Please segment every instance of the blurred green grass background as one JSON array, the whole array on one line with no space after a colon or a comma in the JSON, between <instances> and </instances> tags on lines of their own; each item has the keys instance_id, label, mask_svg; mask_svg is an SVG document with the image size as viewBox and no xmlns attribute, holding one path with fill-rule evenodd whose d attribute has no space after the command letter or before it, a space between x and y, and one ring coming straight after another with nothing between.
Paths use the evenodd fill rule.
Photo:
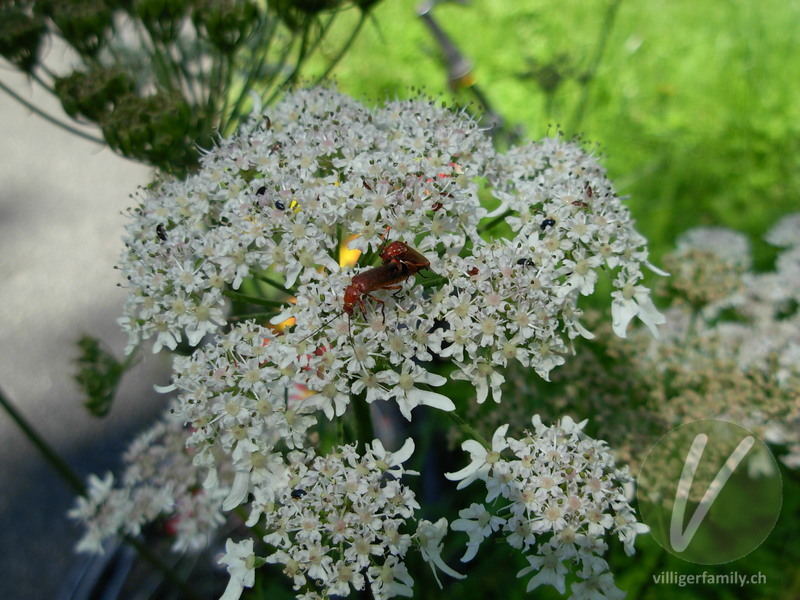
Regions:
<instances>
[{"instance_id":1,"label":"blurred green grass background","mask_svg":"<svg viewBox=\"0 0 800 600\"><path fill-rule=\"evenodd\" d=\"M535 139L561 128L567 135L580 134L589 142L599 144L603 160L621 195L626 195L641 232L649 238L656 259L671 247L678 233L696 225L723 225L748 233L755 242L779 216L800 209L800 58L797 33L800 29L800 3L781 0L657 0L646 1L564 0L555 3L538 0L473 0L467 5L439 4L431 13L465 56L474 64L473 76L497 113ZM411 88L423 88L426 93L466 103L474 99L469 90L449 91L439 47L417 14L418 0L386 0L376 6L374 17L334 72L341 91L368 99L409 96ZM772 253L756 242L757 266L767 267ZM339 19L352 22L359 16L352 10Z\"/></svg>"}]
</instances>

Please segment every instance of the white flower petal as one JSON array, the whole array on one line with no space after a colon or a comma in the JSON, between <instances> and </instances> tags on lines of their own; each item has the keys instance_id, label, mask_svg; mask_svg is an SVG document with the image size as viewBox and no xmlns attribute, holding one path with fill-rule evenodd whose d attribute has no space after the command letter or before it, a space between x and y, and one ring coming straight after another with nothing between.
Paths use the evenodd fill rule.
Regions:
<instances>
[{"instance_id":1,"label":"white flower petal","mask_svg":"<svg viewBox=\"0 0 800 600\"><path fill-rule=\"evenodd\" d=\"M248 496L250 481L250 471L237 471L235 475L233 484L229 493L223 503L222 509L226 511L230 511L244 502Z\"/></svg>"},{"instance_id":2,"label":"white flower petal","mask_svg":"<svg viewBox=\"0 0 800 600\"><path fill-rule=\"evenodd\" d=\"M392 453L390 464L392 466L404 463L409 458L412 456L415 449L415 445L412 438L407 438L402 447L398 450ZM373 449L374 447L374 442L373 443Z\"/></svg>"}]
</instances>

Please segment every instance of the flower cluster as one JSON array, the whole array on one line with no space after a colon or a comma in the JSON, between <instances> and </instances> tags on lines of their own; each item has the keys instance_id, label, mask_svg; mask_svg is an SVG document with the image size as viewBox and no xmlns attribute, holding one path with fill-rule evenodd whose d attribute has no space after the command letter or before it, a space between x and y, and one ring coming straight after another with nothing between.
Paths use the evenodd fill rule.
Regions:
<instances>
[{"instance_id":1,"label":"flower cluster","mask_svg":"<svg viewBox=\"0 0 800 600\"><path fill-rule=\"evenodd\" d=\"M164 516L169 516L168 529L174 536L173 550L177 551L190 550L196 551L206 547L211 537L226 520L221 507L225 496L224 489L202 490L203 472L194 467L192 457L186 448L187 432L179 420L167 418L158 422L151 428L138 436L122 459L128 466L118 483L110 472L103 479L90 475L86 495L78 499L76 507L69 512L70 517L82 522L87 528L77 546L78 551L101 553L105 541L121 534L138 535L145 526Z\"/></svg>"},{"instance_id":2,"label":"flower cluster","mask_svg":"<svg viewBox=\"0 0 800 600\"><path fill-rule=\"evenodd\" d=\"M538 416L533 417L534 431L525 431L525 437L518 439L506 436L508 425L501 426L494 432L490 451L472 439L461 445L471 456L471 463L462 470L446 475L462 488L476 480L482 480L487 488L486 504L502 498L507 501L492 515L483 504L475 504L459 512L461 518L453 522L452 528L468 534L467 552L461 560L466 562L475 557L482 542L499 531L509 545L525 553L530 566L519 572L518 578L535 572L528 585L527 592L543 584L554 586L563 595L567 573L573 572L581 580L571 585L574 598L621 598L625 596L615 585L607 563L602 557L607 549L605 535L612 532L623 542L626 552L632 555L635 535L648 531L648 527L638 522L622 489L633 482L628 470L616 468L612 457L604 442L590 439L581 432L587 421L576 423L566 416L556 426L546 427Z\"/></svg>"},{"instance_id":3,"label":"flower cluster","mask_svg":"<svg viewBox=\"0 0 800 600\"><path fill-rule=\"evenodd\" d=\"M751 266L750 244L746 236L721 227L704 227L689 230L678 239L675 251L665 257L665 266L672 276L661 285L675 295L677 302L686 302L692 308L696 310L712 303L721 301L742 290L744 286L743 276Z\"/></svg>"},{"instance_id":4,"label":"flower cluster","mask_svg":"<svg viewBox=\"0 0 800 600\"><path fill-rule=\"evenodd\" d=\"M553 375L553 388L541 391L522 370L509 371L509 407L524 404L536 393L545 418L555 418L564 413L592 415L593 433L609 442L619 460L636 470L644 459L644 453L671 427L702 419L720 419L737 423L775 446L786 464L800 467L800 256L799 215L783 217L764 238L780 248L773 270L754 272L747 238L740 233L716 228L697 228L680 237L674 254L663 258L674 275L664 282L662 291L672 303L658 341L642 328L635 329L626 340L615 339L610 328L597 327L597 339L582 343L574 359ZM500 409L482 419L484 436L503 422L519 422L519 417Z\"/></svg>"},{"instance_id":5,"label":"flower cluster","mask_svg":"<svg viewBox=\"0 0 800 600\"><path fill-rule=\"evenodd\" d=\"M640 282L647 257L644 239L634 230L629 214L594 157L559 137L496 154L486 133L469 117L422 101L397 101L372 111L335 91L318 89L295 92L274 108L269 118L253 124L206 155L201 172L183 181L169 181L145 192L129 226L122 267L131 288L121 325L130 333L130 349L143 339L155 337L154 349L175 348L183 337L193 346L225 324L225 295L246 285L262 290L269 285L287 292L265 299L273 304L293 299L271 317L274 324L293 319L294 325L272 343L283 345L282 357L303 357L309 373L320 374L309 388L327 397L326 414L341 415L351 396L366 392L368 399L395 397L405 417L420 403L447 409L449 401L414 384L439 385L445 381L418 366L435 355L453 358L459 377L474 384L481 402L490 394L499 402L503 367L515 360L545 377L563 361L575 337L592 335L582 324L578 296L592 294L600 269L615 273L612 308L617 333L624 336L628 324L636 315L652 328L663 321ZM430 261L430 272L414 276L399 269L390 285L369 278L379 252L390 240L406 242ZM362 253L361 265L352 270L340 267L339 248L353 235L348 247ZM344 296L355 274L365 274L366 284L350 289L359 299L348 306ZM513 235L486 239L503 220ZM491 196L500 204L490 214L480 201Z\"/></svg>"},{"instance_id":6,"label":"flower cluster","mask_svg":"<svg viewBox=\"0 0 800 600\"><path fill-rule=\"evenodd\" d=\"M640 342L653 348L646 353L651 370L658 363L661 370L669 373L669 381L661 384L673 390L672 398L653 411L673 421L686 422L702 418L719 418L740 424L771 443L795 447L784 460L795 467L800 461L800 355L800 239L797 235L798 214L783 217L764 237L768 242L780 248L773 271L756 272L749 269L751 261L749 246L743 236L733 232L721 233L705 229L691 230L680 240L676 252L680 256L699 248L706 252L702 262L709 266L695 268L715 271L722 275L716 279L736 283L718 287L725 292L712 295L706 282L698 282L693 286L685 286L689 294L708 299L704 305L690 307L675 305L669 310L670 322L665 331L665 346L652 345L649 340ZM715 252L709 252L710 242L727 239L728 243L715 245Z\"/></svg>"},{"instance_id":7,"label":"flower cluster","mask_svg":"<svg viewBox=\"0 0 800 600\"><path fill-rule=\"evenodd\" d=\"M195 468L207 474L204 485L208 489L226 489L224 510L230 510L245 502L253 488L260 485L270 489L275 485L274 476L284 470L283 451L308 446L306 431L317 422L314 415L320 407L293 382L303 368L302 359L275 354L284 348L273 342L275 335L271 330L239 325L213 343L206 345L188 357L176 357L174 363L173 384L166 389L180 391L172 409L172 416L191 427L185 443L192 449ZM235 473L233 482L226 482L224 474Z\"/></svg>"},{"instance_id":8,"label":"flower cluster","mask_svg":"<svg viewBox=\"0 0 800 600\"><path fill-rule=\"evenodd\" d=\"M228 542L226 556L219 561L228 565L231 581L223 599L237 598L244 587L252 585L254 568L259 564L272 563L283 565L283 570L291 579L299 597L307 599L335 596L345 597L355 590L364 590L368 584L372 597L379 599L411 594L413 581L403 561L409 549L416 544L425 560L452 576L462 577L444 563L440 557L441 539L448 526L444 520L436 524L421 519L415 534L402 531L412 522L418 505L413 492L399 480L403 475L416 473L404 469L402 464L413 453L414 443L409 439L399 451L389 454L377 439L359 456L354 445L339 446L325 456L318 456L311 450L289 452L282 476L271 487L258 487L247 525L262 527L267 532L262 540L275 550L262 558L253 554L253 541Z\"/></svg>"}]
</instances>

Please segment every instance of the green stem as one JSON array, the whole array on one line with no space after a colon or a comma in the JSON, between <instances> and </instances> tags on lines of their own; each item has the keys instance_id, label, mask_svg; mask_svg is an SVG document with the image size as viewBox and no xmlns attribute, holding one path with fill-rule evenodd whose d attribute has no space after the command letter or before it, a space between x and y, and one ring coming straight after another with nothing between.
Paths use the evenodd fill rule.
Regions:
<instances>
[{"instance_id":1,"label":"green stem","mask_svg":"<svg viewBox=\"0 0 800 600\"><path fill-rule=\"evenodd\" d=\"M237 301L240 301L256 305L263 306L277 307L284 306L287 302L266 299L259 297L228 290L223 290L223 295Z\"/></svg>"},{"instance_id":2,"label":"green stem","mask_svg":"<svg viewBox=\"0 0 800 600\"><path fill-rule=\"evenodd\" d=\"M230 66L230 57L219 57L215 56L212 62L208 79L208 84L205 90L206 96L205 100L206 106L206 110L209 115L216 115L216 121L215 125L222 131L223 123L225 123L225 117L228 112L230 85L233 76L233 72Z\"/></svg>"},{"instance_id":3,"label":"green stem","mask_svg":"<svg viewBox=\"0 0 800 600\"><path fill-rule=\"evenodd\" d=\"M323 80L327 78L343 57L349 50L366 21L369 13L362 11L360 19L351 33L349 38L342 47L339 52L329 64L324 73L318 77L314 85L319 85Z\"/></svg>"},{"instance_id":4,"label":"green stem","mask_svg":"<svg viewBox=\"0 0 800 600\"><path fill-rule=\"evenodd\" d=\"M49 83L35 71L32 71L29 75L31 80L38 85L60 103L61 99L57 94L53 83ZM58 77L47 69L45 65L41 65L40 70L44 72L49 77L51 82L55 82Z\"/></svg>"},{"instance_id":5,"label":"green stem","mask_svg":"<svg viewBox=\"0 0 800 600\"><path fill-rule=\"evenodd\" d=\"M159 41L159 34L153 31L146 22L136 21L135 28L141 48L141 52L149 54L153 73L156 79L158 87L168 91L177 91L181 94L181 78L179 66L172 60L166 49Z\"/></svg>"},{"instance_id":6,"label":"green stem","mask_svg":"<svg viewBox=\"0 0 800 600\"><path fill-rule=\"evenodd\" d=\"M345 436L344 419L336 419L336 425L337 445L345 445Z\"/></svg>"},{"instance_id":7,"label":"green stem","mask_svg":"<svg viewBox=\"0 0 800 600\"><path fill-rule=\"evenodd\" d=\"M77 136L101 145L106 145L102 139L94 137L61 121L45 112L34 105L15 92L10 88L0 81L0 89L31 111L47 121Z\"/></svg>"},{"instance_id":8,"label":"green stem","mask_svg":"<svg viewBox=\"0 0 800 600\"><path fill-rule=\"evenodd\" d=\"M55 451L14 407L0 389L0 404L17 426L45 459L71 488L76 494L85 495L86 491L85 484L69 465Z\"/></svg>"},{"instance_id":9,"label":"green stem","mask_svg":"<svg viewBox=\"0 0 800 600\"><path fill-rule=\"evenodd\" d=\"M260 95L262 106L268 106L273 103L284 89L276 82L287 64L293 48L295 44L293 40L284 44L278 55L278 59L271 66L272 73L269 78L268 83L264 86L264 90Z\"/></svg>"},{"instance_id":10,"label":"green stem","mask_svg":"<svg viewBox=\"0 0 800 600\"><path fill-rule=\"evenodd\" d=\"M306 58L308 58L314 54L320 46L324 38L325 38L339 14L340 10L337 9L329 16L324 24L319 24L318 20L318 30L306 52ZM309 28L314 25L313 21L309 26Z\"/></svg>"},{"instance_id":11,"label":"green stem","mask_svg":"<svg viewBox=\"0 0 800 600\"><path fill-rule=\"evenodd\" d=\"M447 412L447 414L454 423L469 437L477 441L488 450L491 450L491 444L478 432L454 411Z\"/></svg>"},{"instance_id":12,"label":"green stem","mask_svg":"<svg viewBox=\"0 0 800 600\"><path fill-rule=\"evenodd\" d=\"M265 275L256 275L256 279L265 283L280 291L281 291L290 296L296 296L298 291L285 287L276 281L270 278Z\"/></svg>"},{"instance_id":13,"label":"green stem","mask_svg":"<svg viewBox=\"0 0 800 600\"><path fill-rule=\"evenodd\" d=\"M0 404L14 422L45 459L56 471L75 493L86 496L86 488L84 483L67 462L62 459L56 452L21 414L13 406L0 388ZM142 558L162 574L167 581L182 591L185 597L191 600L201 600L187 583L179 578L155 555L139 540L125 533L122 537L124 541L133 547Z\"/></svg>"},{"instance_id":14,"label":"green stem","mask_svg":"<svg viewBox=\"0 0 800 600\"><path fill-rule=\"evenodd\" d=\"M504 222L505 218L515 213L516 211L508 209L493 219L488 223L477 228L479 233L483 233L493 228L500 223Z\"/></svg>"},{"instance_id":15,"label":"green stem","mask_svg":"<svg viewBox=\"0 0 800 600\"><path fill-rule=\"evenodd\" d=\"M248 319L261 319L270 318L276 315L275 311L270 311L266 312L257 312L231 316L227 317L228 322L235 322Z\"/></svg>"},{"instance_id":16,"label":"green stem","mask_svg":"<svg viewBox=\"0 0 800 600\"><path fill-rule=\"evenodd\" d=\"M266 102L267 105L271 104L277 96L288 88L293 85L307 57L307 53L309 49L309 39L308 39L310 24L305 22L303 32L301 38L299 51L297 60L291 72L287 76L274 90ZM288 44L290 49L293 44Z\"/></svg>"},{"instance_id":17,"label":"green stem","mask_svg":"<svg viewBox=\"0 0 800 600\"><path fill-rule=\"evenodd\" d=\"M284 89L294 84L307 57L310 48L309 41L310 23L306 23L302 33L298 57L295 65L289 75L281 85L281 89Z\"/></svg>"},{"instance_id":18,"label":"green stem","mask_svg":"<svg viewBox=\"0 0 800 600\"><path fill-rule=\"evenodd\" d=\"M366 401L363 394L353 399L352 403L354 412L356 433L357 441L364 443L370 443L375 437L372 423L370 406Z\"/></svg>"},{"instance_id":19,"label":"green stem","mask_svg":"<svg viewBox=\"0 0 800 600\"><path fill-rule=\"evenodd\" d=\"M420 283L421 287L425 289L442 285L448 281L448 279L444 277L438 277L432 278L427 279Z\"/></svg>"},{"instance_id":20,"label":"green stem","mask_svg":"<svg viewBox=\"0 0 800 600\"><path fill-rule=\"evenodd\" d=\"M241 111L249 97L254 85L263 75L264 67L267 63L272 43L277 27L277 19L265 18L258 32L258 40L253 44L255 63L249 67L248 72L237 99L229 113L221 115L221 122L225 125L220 127L220 131L226 134L236 130L243 120ZM275 79L275 75L271 75L269 81ZM272 83L267 83L265 87L270 87Z\"/></svg>"},{"instance_id":21,"label":"green stem","mask_svg":"<svg viewBox=\"0 0 800 600\"><path fill-rule=\"evenodd\" d=\"M588 102L591 85L595 77L613 27L615 19L621 0L614 0L609 4L605 13L603 22L600 27L600 33L594 58L586 74L585 81L582 90L580 99L573 114L567 133L575 133L581 122Z\"/></svg>"}]
</instances>

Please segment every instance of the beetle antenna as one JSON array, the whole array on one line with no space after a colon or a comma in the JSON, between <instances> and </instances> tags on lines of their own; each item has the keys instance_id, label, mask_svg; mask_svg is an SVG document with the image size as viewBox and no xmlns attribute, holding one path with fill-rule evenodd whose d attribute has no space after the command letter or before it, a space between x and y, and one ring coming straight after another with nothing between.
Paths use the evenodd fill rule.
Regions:
<instances>
[{"instance_id":1,"label":"beetle antenna","mask_svg":"<svg viewBox=\"0 0 800 600\"><path fill-rule=\"evenodd\" d=\"M335 319L341 316L344 312L338 312L332 316L321 325L313 331L304 337L296 343L298 344L303 342L309 338L313 336L320 331Z\"/></svg>"}]
</instances>

